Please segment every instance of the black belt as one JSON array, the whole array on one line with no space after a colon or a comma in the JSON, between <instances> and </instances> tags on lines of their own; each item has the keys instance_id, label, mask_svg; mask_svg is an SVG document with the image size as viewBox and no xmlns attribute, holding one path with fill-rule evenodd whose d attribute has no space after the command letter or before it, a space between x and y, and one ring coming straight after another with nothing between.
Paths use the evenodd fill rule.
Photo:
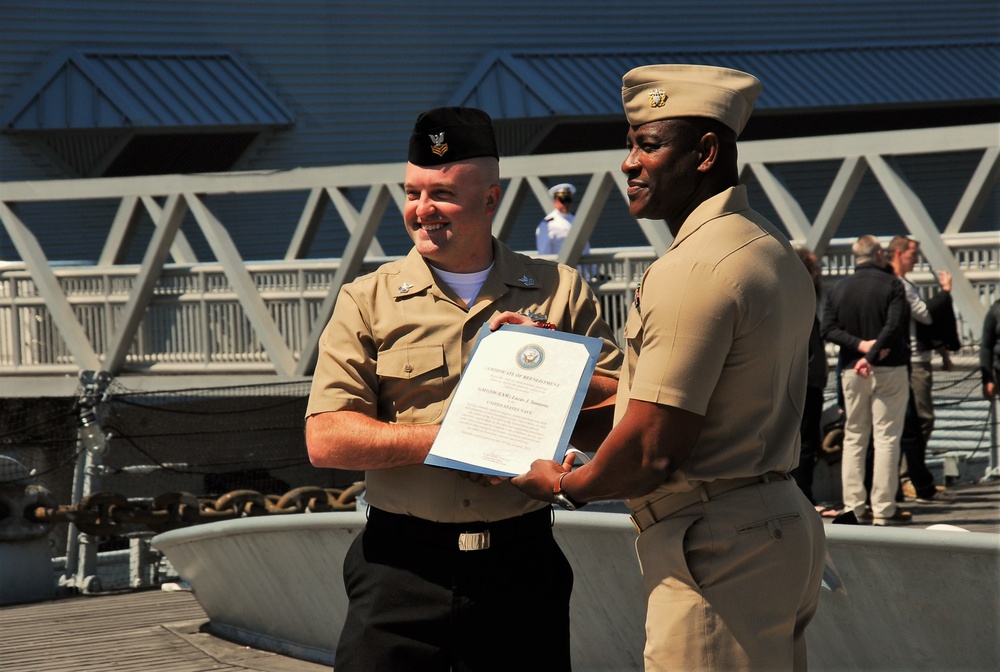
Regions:
<instances>
[{"instance_id":1,"label":"black belt","mask_svg":"<svg viewBox=\"0 0 1000 672\"><path fill-rule=\"evenodd\" d=\"M511 545L552 533L552 513L549 507L515 517L491 522L441 523L406 515L391 513L369 506L367 528L382 534L394 534L411 541L434 546L449 550L475 551Z\"/></svg>"}]
</instances>

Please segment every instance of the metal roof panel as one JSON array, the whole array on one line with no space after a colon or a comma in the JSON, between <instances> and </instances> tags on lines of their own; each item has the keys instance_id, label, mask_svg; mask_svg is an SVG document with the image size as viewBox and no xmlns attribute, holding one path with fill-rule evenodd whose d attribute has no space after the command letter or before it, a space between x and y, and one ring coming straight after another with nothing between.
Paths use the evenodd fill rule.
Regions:
<instances>
[{"instance_id":1,"label":"metal roof panel","mask_svg":"<svg viewBox=\"0 0 1000 672\"><path fill-rule=\"evenodd\" d=\"M197 128L220 130L288 126L294 123L294 117L264 85L228 51L202 51L198 52L69 50L56 54L16 96L0 118L0 126L7 131L26 131L140 129L191 130Z\"/></svg>"},{"instance_id":2,"label":"metal roof panel","mask_svg":"<svg viewBox=\"0 0 1000 672\"><path fill-rule=\"evenodd\" d=\"M550 116L621 116L620 88L615 85L630 68L652 63L699 63L740 69L757 75L765 86L755 108L762 111L815 110L875 106L921 106L952 103L997 103L1000 99L1000 42L989 43L748 51L605 52L494 52L489 54L451 98L449 104L481 107L498 119ZM494 82L503 73L504 87ZM520 87L511 85L510 78L518 80Z\"/></svg>"}]
</instances>

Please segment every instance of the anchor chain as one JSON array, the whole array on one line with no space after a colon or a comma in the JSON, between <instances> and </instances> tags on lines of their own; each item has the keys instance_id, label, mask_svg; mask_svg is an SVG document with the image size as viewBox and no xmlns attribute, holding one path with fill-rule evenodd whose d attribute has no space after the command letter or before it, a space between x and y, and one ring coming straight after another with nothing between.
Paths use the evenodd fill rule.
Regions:
<instances>
[{"instance_id":1,"label":"anchor chain","mask_svg":"<svg viewBox=\"0 0 1000 672\"><path fill-rule=\"evenodd\" d=\"M170 530L214 521L249 517L356 510L358 496L366 487L362 481L344 489L307 486L296 488L281 495L265 495L253 490L236 490L215 498L200 498L188 492L167 492L151 498L128 498L115 492L97 492L84 497L76 505L57 505L50 501L39 501L38 506L24 510L24 517L31 522L46 527L61 523L72 523L83 533L101 537L124 536L140 532L160 533Z\"/></svg>"}]
</instances>

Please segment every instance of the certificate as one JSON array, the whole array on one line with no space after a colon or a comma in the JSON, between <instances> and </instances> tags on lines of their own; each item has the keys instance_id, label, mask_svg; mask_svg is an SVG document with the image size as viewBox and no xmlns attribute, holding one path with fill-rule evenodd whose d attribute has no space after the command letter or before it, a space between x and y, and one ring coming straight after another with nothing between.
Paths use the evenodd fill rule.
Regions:
<instances>
[{"instance_id":1,"label":"certificate","mask_svg":"<svg viewBox=\"0 0 1000 672\"><path fill-rule=\"evenodd\" d=\"M425 464L497 476L514 476L528 471L532 462L540 458L561 461L565 453L603 344L602 339L548 330L533 326L506 324L492 333L487 323L481 330L474 348Z\"/></svg>"}]
</instances>

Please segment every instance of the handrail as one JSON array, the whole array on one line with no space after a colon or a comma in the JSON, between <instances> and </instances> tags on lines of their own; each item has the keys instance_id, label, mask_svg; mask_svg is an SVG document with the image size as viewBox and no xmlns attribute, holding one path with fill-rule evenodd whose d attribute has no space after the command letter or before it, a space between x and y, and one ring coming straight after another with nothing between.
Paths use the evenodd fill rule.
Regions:
<instances>
[{"instance_id":1,"label":"handrail","mask_svg":"<svg viewBox=\"0 0 1000 672\"><path fill-rule=\"evenodd\" d=\"M242 308L239 294L229 283L222 263L206 263L189 265L166 264L120 371L148 375L278 373ZM30 272L21 264L8 264L0 273L0 374L75 375L79 367L55 327L43 297L34 288ZM340 265L339 259L247 263L245 267L254 289L293 356L299 358L306 338ZM108 267L57 268L53 271L94 352L107 348L109 325L126 304L143 269L137 264ZM656 257L651 248L611 248L595 250L580 261L598 269L592 285L602 303L604 316L620 336L636 282ZM990 235L960 234L945 237L969 282L985 296L997 293L1000 253ZM824 259L824 281L830 283L849 271L851 239L832 240ZM929 294L935 286L932 272L919 267L909 276ZM976 341L981 323L970 323L959 315L961 333L965 342ZM390 257L368 259L360 270L367 273ZM13 341L16 334L24 338L19 344Z\"/></svg>"}]
</instances>

